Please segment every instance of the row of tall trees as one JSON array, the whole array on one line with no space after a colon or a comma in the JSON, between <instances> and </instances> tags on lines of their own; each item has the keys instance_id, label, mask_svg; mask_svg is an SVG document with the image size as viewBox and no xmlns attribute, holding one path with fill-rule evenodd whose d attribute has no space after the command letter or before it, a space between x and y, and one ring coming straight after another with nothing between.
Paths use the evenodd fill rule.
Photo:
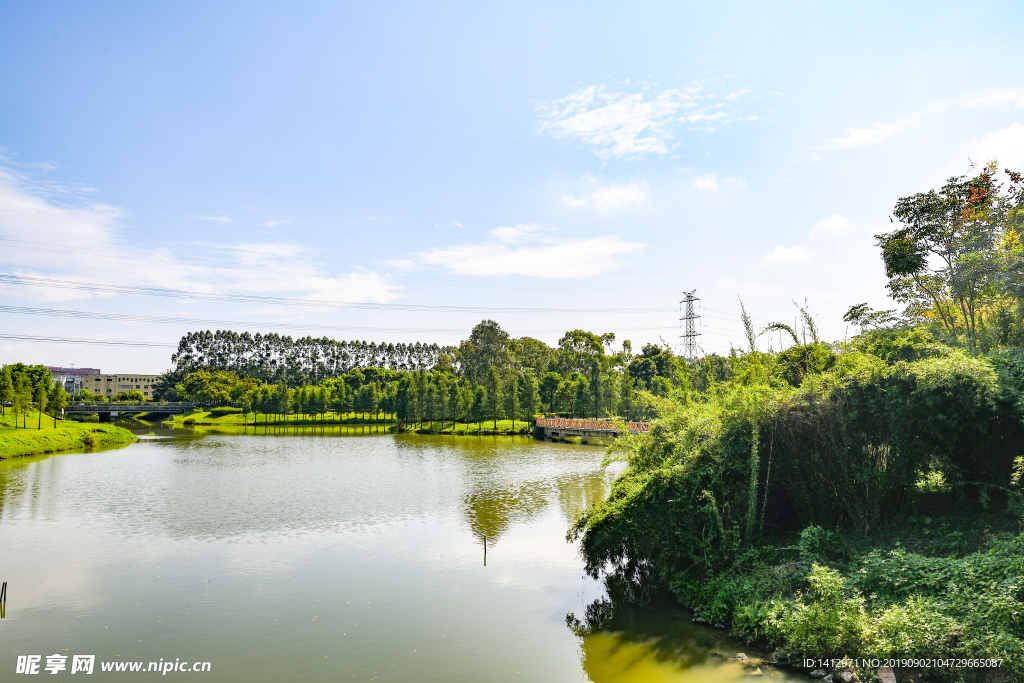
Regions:
<instances>
[{"instance_id":1,"label":"row of tall trees","mask_svg":"<svg viewBox=\"0 0 1024 683\"><path fill-rule=\"evenodd\" d=\"M28 428L28 413L34 409L38 412L36 429L41 429L43 415L47 408L51 410L55 424L58 411L67 406L68 396L62 385L53 382L50 372L44 365L30 366L19 363L5 366L0 371L0 411L5 415L9 404L14 415L13 426L17 429L20 417L22 428Z\"/></svg>"},{"instance_id":2,"label":"row of tall trees","mask_svg":"<svg viewBox=\"0 0 1024 683\"><path fill-rule=\"evenodd\" d=\"M530 420L539 410L577 417L619 416L628 419L645 419L651 415L651 403L645 395L662 396L689 382L687 367L666 348L649 344L634 356L629 340L613 353L614 334L598 335L581 330L568 331L554 348L532 338L513 338L494 321L484 320L456 349L418 345L421 350L434 348L452 353L439 353L429 367L406 370L383 367L362 367L312 381L290 381L287 376L267 379L258 373L249 376L235 369L216 367L222 361L206 359L207 367L189 372L168 390L167 385L178 371L173 371L163 378L162 397L196 401L211 406L236 406L244 410L273 415L303 414L313 415L361 413L368 419L379 419L382 414L404 422L442 421L477 422L504 420Z\"/></svg>"},{"instance_id":3,"label":"row of tall trees","mask_svg":"<svg viewBox=\"0 0 1024 683\"><path fill-rule=\"evenodd\" d=\"M431 368L452 360L455 349L434 344L377 343L362 341L340 341L327 338L306 337L297 339L288 336L219 330L189 333L182 337L177 350L172 356L173 369L171 373L174 383L180 382L188 374L197 371L228 370L240 376L272 383L282 379L293 385L317 382L368 367L407 371Z\"/></svg>"}]
</instances>

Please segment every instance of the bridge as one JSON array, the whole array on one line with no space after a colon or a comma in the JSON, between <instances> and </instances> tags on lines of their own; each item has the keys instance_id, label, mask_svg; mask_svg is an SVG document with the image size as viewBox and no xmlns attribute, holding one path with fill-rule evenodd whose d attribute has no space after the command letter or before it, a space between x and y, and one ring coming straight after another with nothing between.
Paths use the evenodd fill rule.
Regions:
<instances>
[{"instance_id":1,"label":"bridge","mask_svg":"<svg viewBox=\"0 0 1024 683\"><path fill-rule=\"evenodd\" d=\"M200 406L190 402L149 402L145 403L81 402L73 402L64 409L66 413L98 413L101 422L115 420L122 414L154 413L159 414L182 414L190 412Z\"/></svg>"},{"instance_id":2,"label":"bridge","mask_svg":"<svg viewBox=\"0 0 1024 683\"><path fill-rule=\"evenodd\" d=\"M620 426L612 419L574 419L555 417L545 417L536 419L536 426L544 439L564 441L566 436L581 436L581 443L588 443L589 437L601 437L606 436L617 437L620 433ZM630 434L645 433L649 431L649 423L628 421L623 423Z\"/></svg>"}]
</instances>

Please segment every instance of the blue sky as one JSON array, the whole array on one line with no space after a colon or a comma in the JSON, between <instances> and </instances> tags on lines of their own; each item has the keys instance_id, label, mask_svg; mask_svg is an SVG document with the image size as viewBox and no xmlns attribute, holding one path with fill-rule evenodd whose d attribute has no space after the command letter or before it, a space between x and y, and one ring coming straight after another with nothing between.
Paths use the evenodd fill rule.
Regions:
<instances>
[{"instance_id":1,"label":"blue sky","mask_svg":"<svg viewBox=\"0 0 1024 683\"><path fill-rule=\"evenodd\" d=\"M988 158L1024 170L1024 77L1020 72L1024 7L1010 3L534 3L7 3L0 15L0 276L0 318L0 335L141 342L154 346L121 346L0 339L0 360L99 367L110 372L160 372L168 367L172 344L187 330L228 328L352 339L457 343L480 318L494 318L512 333L556 343L563 330L580 327L634 341L678 343L679 294L696 287L703 309L701 346L720 353L743 342L739 298L759 325L792 319L804 298L831 340L848 334L841 314L853 303L890 307L873 234L888 229L888 214L898 197L930 188ZM143 296L130 287L201 293L207 298ZM324 306L288 304L270 299L322 300ZM55 286L69 281L105 287Z\"/></svg>"}]
</instances>

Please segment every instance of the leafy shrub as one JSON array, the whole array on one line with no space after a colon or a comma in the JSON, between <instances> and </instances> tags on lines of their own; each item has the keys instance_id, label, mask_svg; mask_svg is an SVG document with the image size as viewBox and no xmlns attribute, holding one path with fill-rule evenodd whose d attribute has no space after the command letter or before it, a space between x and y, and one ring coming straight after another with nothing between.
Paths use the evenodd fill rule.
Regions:
<instances>
[{"instance_id":1,"label":"leafy shrub","mask_svg":"<svg viewBox=\"0 0 1024 683\"><path fill-rule=\"evenodd\" d=\"M98 440L94 432L86 432L83 436L83 442L86 447L94 447L98 444Z\"/></svg>"},{"instance_id":2,"label":"leafy shrub","mask_svg":"<svg viewBox=\"0 0 1024 683\"><path fill-rule=\"evenodd\" d=\"M812 526L804 529L800 536L799 547L802 557L815 560L834 559L840 559L846 555L843 538L840 534L826 530L819 526Z\"/></svg>"},{"instance_id":3,"label":"leafy shrub","mask_svg":"<svg viewBox=\"0 0 1024 683\"><path fill-rule=\"evenodd\" d=\"M196 419L192 417L188 417L183 420L183 424L186 426L192 426L196 424Z\"/></svg>"},{"instance_id":4,"label":"leafy shrub","mask_svg":"<svg viewBox=\"0 0 1024 683\"><path fill-rule=\"evenodd\" d=\"M864 599L859 592L853 590L847 598L845 581L838 571L815 564L808 579L811 589L809 598L787 603L776 603L773 607L769 620L784 638L787 645L785 649L786 654L800 658L807 657L821 657L824 652L835 658L857 657L866 651L865 644L870 637L869 621Z\"/></svg>"}]
</instances>

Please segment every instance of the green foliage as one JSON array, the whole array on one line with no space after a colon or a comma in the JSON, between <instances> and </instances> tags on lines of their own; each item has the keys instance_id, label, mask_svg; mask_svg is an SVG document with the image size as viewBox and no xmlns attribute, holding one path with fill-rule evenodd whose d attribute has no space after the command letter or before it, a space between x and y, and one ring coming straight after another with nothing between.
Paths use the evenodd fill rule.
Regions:
<instances>
[{"instance_id":1,"label":"green foliage","mask_svg":"<svg viewBox=\"0 0 1024 683\"><path fill-rule=\"evenodd\" d=\"M121 402L142 403L147 401L147 399L140 390L130 390L129 391L121 392L110 398L111 402Z\"/></svg>"},{"instance_id":2,"label":"green foliage","mask_svg":"<svg viewBox=\"0 0 1024 683\"><path fill-rule=\"evenodd\" d=\"M227 415L233 415L242 413L242 409L238 407L223 406L210 410L209 413L210 417L217 418Z\"/></svg>"}]
</instances>

